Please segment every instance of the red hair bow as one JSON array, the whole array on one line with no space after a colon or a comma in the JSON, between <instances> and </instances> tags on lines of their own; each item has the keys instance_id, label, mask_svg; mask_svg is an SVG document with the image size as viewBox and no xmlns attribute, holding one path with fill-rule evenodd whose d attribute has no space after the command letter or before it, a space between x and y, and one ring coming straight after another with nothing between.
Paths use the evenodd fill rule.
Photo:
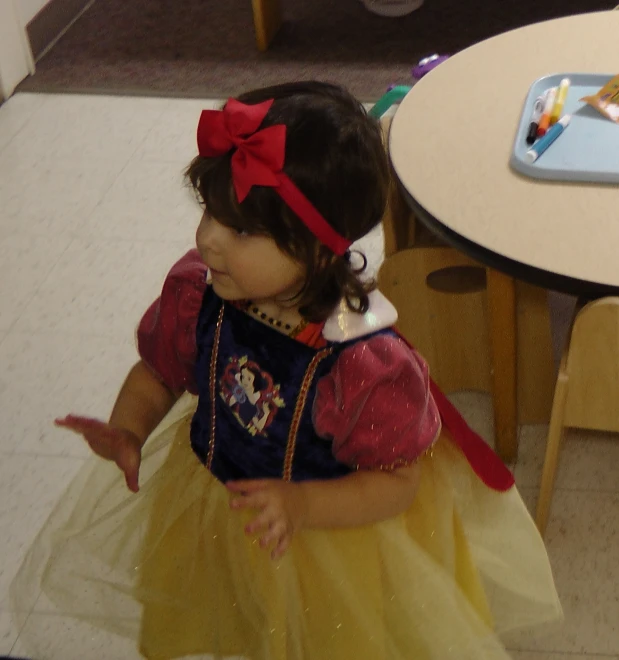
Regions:
<instances>
[{"instance_id":1,"label":"red hair bow","mask_svg":"<svg viewBox=\"0 0 619 660\"><path fill-rule=\"evenodd\" d=\"M273 99L254 105L246 105L234 99L230 99L222 110L202 110L197 133L198 150L201 157L216 157L235 150L231 160L232 179L238 201L242 203L254 185L272 187L320 241L338 255L344 254L351 242L337 233L283 171L285 158L286 126L281 124L258 130L273 103Z\"/></svg>"}]
</instances>

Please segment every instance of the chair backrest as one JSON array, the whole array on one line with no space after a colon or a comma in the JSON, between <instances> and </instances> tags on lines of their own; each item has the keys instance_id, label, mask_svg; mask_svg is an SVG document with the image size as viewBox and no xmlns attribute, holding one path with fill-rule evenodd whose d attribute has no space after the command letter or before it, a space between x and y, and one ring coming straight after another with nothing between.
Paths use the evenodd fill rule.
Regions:
<instances>
[{"instance_id":1,"label":"chair backrest","mask_svg":"<svg viewBox=\"0 0 619 660\"><path fill-rule=\"evenodd\" d=\"M416 241L416 221L400 189L395 173L391 170L390 184L386 209L382 220L385 248L385 258L414 245ZM388 149L388 138L392 117L384 117L380 121L382 127L385 145L385 149Z\"/></svg>"},{"instance_id":2,"label":"chair backrest","mask_svg":"<svg viewBox=\"0 0 619 660\"><path fill-rule=\"evenodd\" d=\"M415 247L399 251L385 258L379 272L378 279L380 290L394 305L398 311L398 329L424 356L430 365L433 378L445 392L465 390L491 391L491 369L485 295L482 287L464 294L448 293L431 288L427 283L427 278L437 271L465 266L472 268L476 265L471 260L450 248L420 248Z\"/></svg>"},{"instance_id":3,"label":"chair backrest","mask_svg":"<svg viewBox=\"0 0 619 660\"><path fill-rule=\"evenodd\" d=\"M607 297L587 304L577 313L572 330L565 369L568 379L568 389L564 422L566 426L598 430L619 432L619 297Z\"/></svg>"}]
</instances>

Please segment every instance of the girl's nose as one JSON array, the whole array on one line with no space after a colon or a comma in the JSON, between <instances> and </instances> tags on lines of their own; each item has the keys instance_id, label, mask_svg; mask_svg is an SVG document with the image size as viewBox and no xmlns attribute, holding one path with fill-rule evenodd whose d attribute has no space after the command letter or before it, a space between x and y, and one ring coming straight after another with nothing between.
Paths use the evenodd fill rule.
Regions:
<instances>
[{"instance_id":1,"label":"girl's nose","mask_svg":"<svg viewBox=\"0 0 619 660\"><path fill-rule=\"evenodd\" d=\"M213 251L220 251L224 245L226 234L226 228L212 218L203 218L197 230L197 242L204 247Z\"/></svg>"}]
</instances>

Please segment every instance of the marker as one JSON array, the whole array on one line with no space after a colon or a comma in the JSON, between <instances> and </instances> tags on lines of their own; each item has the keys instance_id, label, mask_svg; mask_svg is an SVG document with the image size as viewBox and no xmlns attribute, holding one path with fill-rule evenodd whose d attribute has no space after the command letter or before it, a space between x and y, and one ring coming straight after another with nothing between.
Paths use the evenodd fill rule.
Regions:
<instances>
[{"instance_id":1,"label":"marker","mask_svg":"<svg viewBox=\"0 0 619 660\"><path fill-rule=\"evenodd\" d=\"M550 125L554 124L560 119L570 86L570 80L567 78L563 78L560 83L550 117Z\"/></svg>"},{"instance_id":2,"label":"marker","mask_svg":"<svg viewBox=\"0 0 619 660\"><path fill-rule=\"evenodd\" d=\"M547 93L543 112L538 125L537 136L540 137L544 136L548 129L550 124L550 117L555 101L557 92L557 88L551 88Z\"/></svg>"},{"instance_id":3,"label":"marker","mask_svg":"<svg viewBox=\"0 0 619 660\"><path fill-rule=\"evenodd\" d=\"M565 115L547 131L547 133L535 144L533 148L527 151L525 157L526 161L530 164L534 163L554 142L563 132L569 124L571 119L571 115Z\"/></svg>"},{"instance_id":4,"label":"marker","mask_svg":"<svg viewBox=\"0 0 619 660\"><path fill-rule=\"evenodd\" d=\"M543 111L545 103L545 97L544 95L537 98L534 104L529 126L526 137L526 143L530 145L534 143L536 139L538 127Z\"/></svg>"}]
</instances>

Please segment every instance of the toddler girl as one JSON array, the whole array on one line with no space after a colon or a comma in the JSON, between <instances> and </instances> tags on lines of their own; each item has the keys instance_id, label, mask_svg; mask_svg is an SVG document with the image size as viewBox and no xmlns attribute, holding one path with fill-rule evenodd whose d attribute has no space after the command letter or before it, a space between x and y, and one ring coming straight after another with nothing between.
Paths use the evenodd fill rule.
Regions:
<instances>
[{"instance_id":1,"label":"toddler girl","mask_svg":"<svg viewBox=\"0 0 619 660\"><path fill-rule=\"evenodd\" d=\"M136 332L140 361L130 370L108 422L70 415L56 423L82 435L98 456L77 476L32 547L12 588L17 610L27 609L41 589L56 612L134 639L144 657L158 660L197 656L270 660L386 660L507 659L498 633L558 618L560 610L544 546L506 468L430 381L426 362L393 330L397 312L362 274L366 260L349 246L381 222L389 174L379 126L343 89L320 83L295 83L257 90L228 101L221 111L203 111L197 128L198 153L186 173L204 209L193 248L171 268L158 299L146 311ZM40 651L45 658L45 632L32 631Z\"/></svg>"}]
</instances>

